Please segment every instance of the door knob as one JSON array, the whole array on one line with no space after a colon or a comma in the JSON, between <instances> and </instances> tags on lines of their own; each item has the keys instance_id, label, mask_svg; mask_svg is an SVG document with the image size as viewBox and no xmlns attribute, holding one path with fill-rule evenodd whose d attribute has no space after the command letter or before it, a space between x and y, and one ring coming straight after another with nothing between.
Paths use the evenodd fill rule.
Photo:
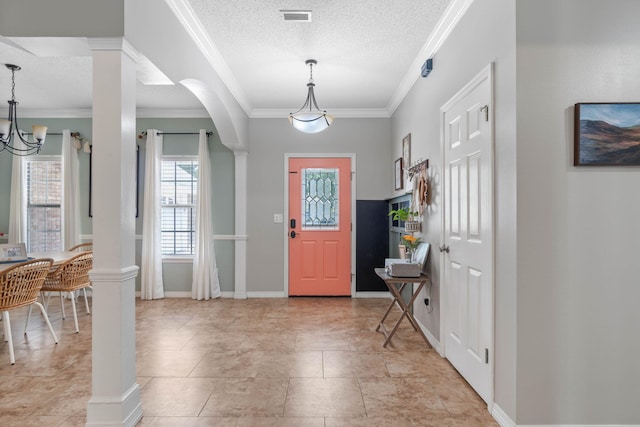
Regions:
<instances>
[{"instance_id":1,"label":"door knob","mask_svg":"<svg viewBox=\"0 0 640 427\"><path fill-rule=\"evenodd\" d=\"M296 237L296 233L293 229L290 233L290 236L292 239Z\"/></svg>"},{"instance_id":2,"label":"door knob","mask_svg":"<svg viewBox=\"0 0 640 427\"><path fill-rule=\"evenodd\" d=\"M450 253L449 252L449 246L447 245L442 245L439 247L439 251L442 252Z\"/></svg>"}]
</instances>

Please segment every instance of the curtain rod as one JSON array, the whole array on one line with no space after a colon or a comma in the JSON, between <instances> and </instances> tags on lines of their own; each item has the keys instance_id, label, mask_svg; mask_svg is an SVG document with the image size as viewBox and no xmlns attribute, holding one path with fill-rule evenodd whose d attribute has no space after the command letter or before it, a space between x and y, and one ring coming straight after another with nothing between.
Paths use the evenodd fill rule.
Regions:
<instances>
[{"instance_id":1,"label":"curtain rod","mask_svg":"<svg viewBox=\"0 0 640 427\"><path fill-rule=\"evenodd\" d=\"M199 132L162 132L160 131L156 133L159 135L199 135ZM138 134L138 139L142 139L143 138L147 135L147 131L142 132ZM206 134L209 138L214 133L212 131L207 131Z\"/></svg>"},{"instance_id":2,"label":"curtain rod","mask_svg":"<svg viewBox=\"0 0 640 427\"><path fill-rule=\"evenodd\" d=\"M46 135L49 135L60 136L64 134L61 132L47 132ZM76 137L80 135L80 133L78 132L71 132L71 136L74 137ZM33 133L29 132L23 132L24 135L33 135Z\"/></svg>"}]
</instances>

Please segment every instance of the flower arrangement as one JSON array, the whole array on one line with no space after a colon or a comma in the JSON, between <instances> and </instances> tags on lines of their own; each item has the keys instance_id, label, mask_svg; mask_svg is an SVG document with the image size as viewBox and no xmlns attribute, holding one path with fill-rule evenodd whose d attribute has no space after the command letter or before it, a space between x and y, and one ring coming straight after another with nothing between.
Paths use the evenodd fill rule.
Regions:
<instances>
[{"instance_id":1,"label":"flower arrangement","mask_svg":"<svg viewBox=\"0 0 640 427\"><path fill-rule=\"evenodd\" d=\"M402 241L401 243L406 247L408 251L412 251L416 249L417 248L419 244L421 239L410 234L409 234L402 236Z\"/></svg>"}]
</instances>

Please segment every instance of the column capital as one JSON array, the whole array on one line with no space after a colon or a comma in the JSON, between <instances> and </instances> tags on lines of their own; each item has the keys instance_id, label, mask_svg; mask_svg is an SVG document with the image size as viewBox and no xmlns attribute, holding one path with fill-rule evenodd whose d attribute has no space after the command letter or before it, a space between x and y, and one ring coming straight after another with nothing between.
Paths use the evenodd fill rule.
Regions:
<instances>
[{"instance_id":1,"label":"column capital","mask_svg":"<svg viewBox=\"0 0 640 427\"><path fill-rule=\"evenodd\" d=\"M100 38L96 37L87 39L88 44L91 51L121 51L133 59L136 63L139 62L141 54L139 52L125 37L121 37Z\"/></svg>"}]
</instances>

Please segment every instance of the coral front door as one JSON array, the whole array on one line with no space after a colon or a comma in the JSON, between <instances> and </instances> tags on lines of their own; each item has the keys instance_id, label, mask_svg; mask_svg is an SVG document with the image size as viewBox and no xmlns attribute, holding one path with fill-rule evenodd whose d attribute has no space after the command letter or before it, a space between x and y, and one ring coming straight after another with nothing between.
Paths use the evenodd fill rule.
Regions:
<instances>
[{"instance_id":1,"label":"coral front door","mask_svg":"<svg viewBox=\"0 0 640 427\"><path fill-rule=\"evenodd\" d=\"M351 289L351 158L289 158L289 219L288 224L289 236L289 296L350 296Z\"/></svg>"}]
</instances>

